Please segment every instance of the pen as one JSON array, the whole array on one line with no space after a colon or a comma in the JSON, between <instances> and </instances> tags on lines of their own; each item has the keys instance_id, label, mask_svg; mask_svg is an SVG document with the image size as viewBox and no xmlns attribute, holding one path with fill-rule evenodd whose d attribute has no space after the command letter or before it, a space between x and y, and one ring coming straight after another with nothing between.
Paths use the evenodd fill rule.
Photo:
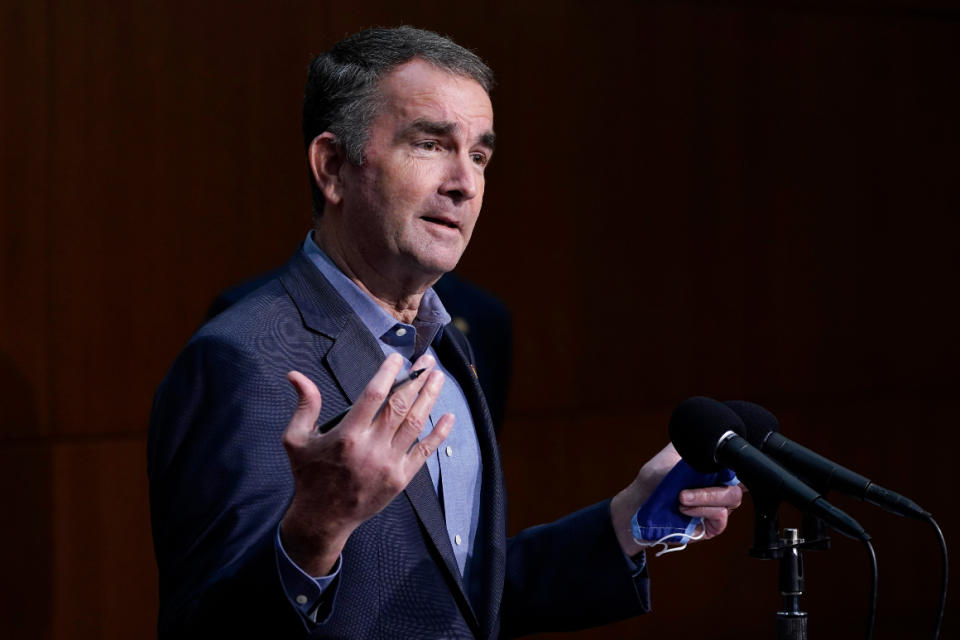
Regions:
<instances>
[{"instance_id":1,"label":"pen","mask_svg":"<svg viewBox=\"0 0 960 640\"><path fill-rule=\"evenodd\" d=\"M377 412L379 412L396 390L415 380L428 369L422 368L412 371L406 376L395 381L389 390L386 399ZM354 406L352 405L325 423L317 428L320 433L326 433L340 422L351 409Z\"/></svg>"}]
</instances>

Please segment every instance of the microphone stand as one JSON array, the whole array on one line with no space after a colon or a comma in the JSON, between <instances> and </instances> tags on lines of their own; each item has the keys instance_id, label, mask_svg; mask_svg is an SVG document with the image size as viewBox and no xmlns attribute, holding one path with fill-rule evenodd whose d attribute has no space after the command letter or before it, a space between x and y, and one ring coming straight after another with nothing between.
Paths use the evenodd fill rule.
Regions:
<instances>
[{"instance_id":1,"label":"microphone stand","mask_svg":"<svg viewBox=\"0 0 960 640\"><path fill-rule=\"evenodd\" d=\"M768 496L758 492L752 492L754 508L754 542L749 551L750 556L761 559L779 559L783 553L779 538L778 510L780 501L775 496Z\"/></svg>"},{"instance_id":2,"label":"microphone stand","mask_svg":"<svg viewBox=\"0 0 960 640\"><path fill-rule=\"evenodd\" d=\"M779 533L778 511L780 500L775 496L753 491L754 513L754 542L748 553L754 558L779 560L778 589L782 599L782 609L776 613L776 640L807 640L808 614L800 609L799 597L804 593L804 576L802 556L802 548L820 550L829 548L829 540L821 522L805 522L806 526L814 525L811 531L823 534L812 539L803 539L796 528L785 528L781 537Z\"/></svg>"},{"instance_id":3,"label":"microphone stand","mask_svg":"<svg viewBox=\"0 0 960 640\"><path fill-rule=\"evenodd\" d=\"M783 601L783 607L776 615L776 640L808 640L807 630L808 614L799 608L799 598L804 592L804 582L802 556L800 547L803 543L796 528L785 528L781 539L782 551L779 563L779 588Z\"/></svg>"}]
</instances>

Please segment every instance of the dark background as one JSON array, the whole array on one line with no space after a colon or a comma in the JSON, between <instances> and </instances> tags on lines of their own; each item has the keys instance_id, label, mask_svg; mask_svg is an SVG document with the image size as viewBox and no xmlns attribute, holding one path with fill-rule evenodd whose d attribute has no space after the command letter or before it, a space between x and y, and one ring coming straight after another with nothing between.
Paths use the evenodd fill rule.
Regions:
<instances>
[{"instance_id":1,"label":"dark background","mask_svg":"<svg viewBox=\"0 0 960 640\"><path fill-rule=\"evenodd\" d=\"M513 532L613 494L666 442L670 410L689 395L752 399L776 411L786 434L913 498L936 514L950 541L956 531L953 455L958 354L957 253L960 21L956 3L927 1L749 3L517 2L138 2L5 0L0 7L0 477L2 489L0 636L7 638L147 638L156 624L156 571L150 542L144 448L152 392L220 289L286 261L311 223L299 114L305 68L312 56L361 26L406 22L450 34L485 57L499 75L494 97L499 148L489 172L485 213L458 272L502 298L514 311L516 360L503 444ZM652 562L655 614L574 637L734 638L773 636L777 565L747 557L752 519L749 500L722 538ZM930 528L834 495L874 536L881 571L877 638L929 637L940 573L938 550ZM830 552L807 555L807 608L814 639L858 637L863 629L868 589L867 553L855 542L838 538ZM943 638L958 637L958 620L948 611ZM781 524L796 524L795 511L784 507Z\"/></svg>"}]
</instances>

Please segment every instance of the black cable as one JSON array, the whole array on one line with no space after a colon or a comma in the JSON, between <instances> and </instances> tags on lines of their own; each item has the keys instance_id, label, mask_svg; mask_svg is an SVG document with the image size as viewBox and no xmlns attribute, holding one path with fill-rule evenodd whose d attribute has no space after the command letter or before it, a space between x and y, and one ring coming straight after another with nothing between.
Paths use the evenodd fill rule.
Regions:
<instances>
[{"instance_id":1,"label":"black cable","mask_svg":"<svg viewBox=\"0 0 960 640\"><path fill-rule=\"evenodd\" d=\"M948 580L948 556L946 543L942 531L932 516L928 516L928 521L934 528L938 536L942 555L942 574L941 591L934 633L934 640L939 638L946 603Z\"/></svg>"},{"instance_id":2,"label":"black cable","mask_svg":"<svg viewBox=\"0 0 960 640\"><path fill-rule=\"evenodd\" d=\"M871 564L871 591L868 614L867 640L872 640L874 624L876 615L877 599L878 569L876 555L873 546L868 538L863 540L868 550Z\"/></svg>"}]
</instances>

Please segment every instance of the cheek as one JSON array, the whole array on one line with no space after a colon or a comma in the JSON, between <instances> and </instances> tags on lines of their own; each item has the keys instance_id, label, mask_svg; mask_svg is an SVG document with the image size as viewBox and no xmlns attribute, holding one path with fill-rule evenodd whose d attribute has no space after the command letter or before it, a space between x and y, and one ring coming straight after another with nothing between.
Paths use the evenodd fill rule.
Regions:
<instances>
[{"instance_id":1,"label":"cheek","mask_svg":"<svg viewBox=\"0 0 960 640\"><path fill-rule=\"evenodd\" d=\"M461 228L463 232L464 241L469 242L470 241L478 219L480 210L480 195L474 200L477 206L471 208L471 214L468 219L465 219L462 224Z\"/></svg>"},{"instance_id":2,"label":"cheek","mask_svg":"<svg viewBox=\"0 0 960 640\"><path fill-rule=\"evenodd\" d=\"M437 175L437 167L435 163L425 162L413 162L401 177L402 183L399 187L409 200L421 200L437 192L440 181Z\"/></svg>"},{"instance_id":3,"label":"cheek","mask_svg":"<svg viewBox=\"0 0 960 640\"><path fill-rule=\"evenodd\" d=\"M474 224L479 216L482 208L485 190L485 183L482 176L478 183L477 194L471 202L472 220Z\"/></svg>"},{"instance_id":4,"label":"cheek","mask_svg":"<svg viewBox=\"0 0 960 640\"><path fill-rule=\"evenodd\" d=\"M433 180L428 163L418 163L414 161L408 161L388 172L383 172L380 176L380 192L391 208L400 208L421 203L434 189Z\"/></svg>"}]
</instances>

